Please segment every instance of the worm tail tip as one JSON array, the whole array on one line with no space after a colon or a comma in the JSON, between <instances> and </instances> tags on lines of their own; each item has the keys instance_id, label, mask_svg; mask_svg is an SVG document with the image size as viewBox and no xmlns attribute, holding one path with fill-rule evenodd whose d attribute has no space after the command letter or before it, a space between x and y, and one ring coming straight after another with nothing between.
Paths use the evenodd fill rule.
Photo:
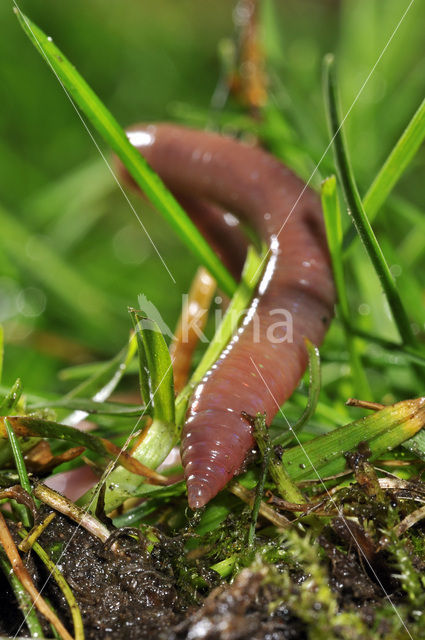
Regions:
<instances>
[{"instance_id":1,"label":"worm tail tip","mask_svg":"<svg viewBox=\"0 0 425 640\"><path fill-rule=\"evenodd\" d=\"M189 507L193 510L198 509L206 505L212 496L207 483L195 479L193 480L187 480L187 487L188 501Z\"/></svg>"}]
</instances>

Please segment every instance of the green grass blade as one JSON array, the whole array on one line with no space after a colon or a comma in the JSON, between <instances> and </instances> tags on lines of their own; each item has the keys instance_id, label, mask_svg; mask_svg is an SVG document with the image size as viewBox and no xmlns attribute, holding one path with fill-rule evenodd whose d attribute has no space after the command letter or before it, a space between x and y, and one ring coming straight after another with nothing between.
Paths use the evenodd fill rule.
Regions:
<instances>
[{"instance_id":1,"label":"green grass blade","mask_svg":"<svg viewBox=\"0 0 425 640\"><path fill-rule=\"evenodd\" d=\"M175 433L175 400L172 362L166 342L157 324L153 321L135 310L130 310L131 315L134 325L137 338L140 362L140 376L143 399L146 405L153 408L153 415L155 419L169 425Z\"/></svg>"},{"instance_id":2,"label":"green grass blade","mask_svg":"<svg viewBox=\"0 0 425 640\"><path fill-rule=\"evenodd\" d=\"M371 451L371 459L378 457L383 453L403 443L420 431L425 424L425 398L419 398L414 400L406 400L387 407L372 414L320 436L304 444L285 451L282 456L282 462L288 474L293 481L298 482L308 478L317 478L316 471L322 476L327 476L343 472L346 468L346 461L344 454L349 451L355 450L360 442L366 441Z\"/></svg>"},{"instance_id":3,"label":"green grass blade","mask_svg":"<svg viewBox=\"0 0 425 640\"><path fill-rule=\"evenodd\" d=\"M169 425L158 420L154 420L147 430L141 443L133 452L132 456L142 464L150 469L155 469L162 463L176 443L176 437L169 427ZM120 505L128 498L142 491L141 487L145 484L142 478L129 471L122 466L117 466L107 478L105 497L105 510L107 513L112 511ZM93 492L89 492L78 501L79 504L88 504L94 496ZM91 504L90 511L94 510L96 504Z\"/></svg>"},{"instance_id":4,"label":"green grass blade","mask_svg":"<svg viewBox=\"0 0 425 640\"><path fill-rule=\"evenodd\" d=\"M374 179L363 200L363 205L370 221L372 221L413 158L421 145L425 137L425 98L410 121L382 167Z\"/></svg>"},{"instance_id":5,"label":"green grass blade","mask_svg":"<svg viewBox=\"0 0 425 640\"><path fill-rule=\"evenodd\" d=\"M236 283L204 238L172 195L136 149L132 146L123 130L112 115L73 66L51 40L19 10L15 9L19 21L24 31L35 47L42 55L72 99L85 114L97 130L121 160L137 183L152 203L165 218L198 260L209 270L225 293L231 297L236 288Z\"/></svg>"},{"instance_id":6,"label":"green grass blade","mask_svg":"<svg viewBox=\"0 0 425 640\"><path fill-rule=\"evenodd\" d=\"M32 489L29 480L28 475L22 453L17 436L15 434L7 418L5 418L4 423L7 435L10 445L22 488L30 495L32 495ZM28 508L22 505L15 505L25 526L32 526L32 516Z\"/></svg>"},{"instance_id":7,"label":"green grass blade","mask_svg":"<svg viewBox=\"0 0 425 640\"><path fill-rule=\"evenodd\" d=\"M253 421L254 435L258 447L263 458L263 464L267 463L269 467L270 473L277 487L279 494L283 496L286 500L297 503L303 503L304 499L302 494L292 481L285 466L281 464L276 455L271 455L274 451L270 444L265 419L265 414L258 413ZM261 481L261 475L259 481Z\"/></svg>"},{"instance_id":8,"label":"green grass blade","mask_svg":"<svg viewBox=\"0 0 425 640\"><path fill-rule=\"evenodd\" d=\"M363 199L363 206L367 214L369 221L372 222L382 206L414 157L421 145L425 137L425 98L408 124L385 162L373 181ZM351 227L344 238L344 245L345 251L349 249L355 236Z\"/></svg>"},{"instance_id":9,"label":"green grass blade","mask_svg":"<svg viewBox=\"0 0 425 640\"><path fill-rule=\"evenodd\" d=\"M6 428L7 436L9 440L11 446L15 461L16 468L18 472L20 480L20 484L25 491L31 495L32 491L22 453L18 440L8 419L4 417L4 424Z\"/></svg>"},{"instance_id":10,"label":"green grass blade","mask_svg":"<svg viewBox=\"0 0 425 640\"><path fill-rule=\"evenodd\" d=\"M140 328L137 330L137 319L134 317L133 312L130 312L132 321L136 332L137 346L138 352L139 378L140 390L142 398L146 405L151 403L150 379L146 351Z\"/></svg>"},{"instance_id":11,"label":"green grass blade","mask_svg":"<svg viewBox=\"0 0 425 640\"><path fill-rule=\"evenodd\" d=\"M303 412L298 420L291 428L289 433L286 431L273 439L273 444L279 444L286 446L293 440L294 434L298 434L302 429L308 423L315 413L319 400L321 385L321 367L319 350L311 341L306 338L305 341L309 357L309 384L307 404Z\"/></svg>"},{"instance_id":12,"label":"green grass blade","mask_svg":"<svg viewBox=\"0 0 425 640\"><path fill-rule=\"evenodd\" d=\"M9 466L10 461L14 458L8 441L0 439L0 469L4 469L5 466ZM34 447L39 441L39 437L30 437L20 441L20 448L23 453L25 453ZM1 421L4 418L0 418Z\"/></svg>"},{"instance_id":13,"label":"green grass blade","mask_svg":"<svg viewBox=\"0 0 425 640\"><path fill-rule=\"evenodd\" d=\"M132 453L133 457L145 466L154 469L163 461L177 442L178 436L175 420L175 402L172 364L168 348L157 324L150 319L143 316L135 310L130 310L136 331L139 351L140 367L140 379L143 397L148 408L153 408L154 421L146 431L140 443L134 449ZM122 467L118 467L109 475L105 495L105 508L107 512L112 510L124 501L128 497L135 494L140 488L143 483L141 479ZM82 499L89 500L93 494L89 493Z\"/></svg>"},{"instance_id":14,"label":"green grass blade","mask_svg":"<svg viewBox=\"0 0 425 640\"><path fill-rule=\"evenodd\" d=\"M319 399L321 386L321 372L320 353L318 348L311 341L306 338L305 342L309 358L309 388L307 405L303 413L292 428L295 433L299 433L302 429L308 423L315 413Z\"/></svg>"},{"instance_id":15,"label":"green grass blade","mask_svg":"<svg viewBox=\"0 0 425 640\"><path fill-rule=\"evenodd\" d=\"M79 430L69 426L51 421L32 417L15 417L0 418L0 437L6 437L8 429L7 424L13 430L16 436L20 437L37 436L59 440L82 446L100 455L109 455L99 437Z\"/></svg>"},{"instance_id":16,"label":"green grass blade","mask_svg":"<svg viewBox=\"0 0 425 640\"><path fill-rule=\"evenodd\" d=\"M152 485L143 484L138 495L144 498L143 502L139 505L115 517L112 521L116 527L135 526L140 522L142 522L148 514L164 505L164 501L168 501L178 497L184 494L186 490L185 481L180 481L167 487L163 487Z\"/></svg>"},{"instance_id":17,"label":"green grass blade","mask_svg":"<svg viewBox=\"0 0 425 640\"><path fill-rule=\"evenodd\" d=\"M262 460L262 464L257 485L255 491L255 497L251 514L251 520L248 532L247 541L248 547L252 547L254 543L255 533L260 507L264 492L265 484L273 452L273 447L268 436L267 429L264 416L262 416L262 420L259 424L257 420L254 429L254 437L260 449Z\"/></svg>"},{"instance_id":18,"label":"green grass blade","mask_svg":"<svg viewBox=\"0 0 425 640\"><path fill-rule=\"evenodd\" d=\"M76 411L81 411L91 415L104 415L120 417L136 417L145 411L145 406L141 405L133 405L115 402L98 402L85 398L59 398L53 400L38 402L33 404L29 403L28 410L32 412L48 408L61 408Z\"/></svg>"},{"instance_id":19,"label":"green grass blade","mask_svg":"<svg viewBox=\"0 0 425 640\"><path fill-rule=\"evenodd\" d=\"M145 477L151 477L158 480L162 480L162 477L147 469L145 465L124 451L107 439L61 424L51 421L30 417L20 417L15 416L7 418L0 418L0 438L6 438L9 425L17 437L26 437L38 436L55 439L79 445L92 451L101 456L105 456L116 461L125 467L128 472Z\"/></svg>"},{"instance_id":20,"label":"green grass blade","mask_svg":"<svg viewBox=\"0 0 425 640\"><path fill-rule=\"evenodd\" d=\"M350 355L351 372L356 394L360 397L367 399L371 398L371 392L358 349L357 343L353 337L349 328L350 322L350 312L344 274L342 248L343 238L341 214L335 176L332 176L323 181L321 191L321 198L329 249L331 256L333 273L337 294L337 306L342 323L348 350Z\"/></svg>"},{"instance_id":21,"label":"green grass blade","mask_svg":"<svg viewBox=\"0 0 425 640\"><path fill-rule=\"evenodd\" d=\"M333 175L323 181L321 189L321 198L329 250L331 255L334 279L337 292L337 296L343 321L347 321L349 316L349 308L343 268L342 245L342 241L343 237L341 215L337 190L336 177Z\"/></svg>"},{"instance_id":22,"label":"green grass blade","mask_svg":"<svg viewBox=\"0 0 425 640\"><path fill-rule=\"evenodd\" d=\"M106 362L98 361L96 362L92 362L66 367L60 370L58 375L59 379L64 381L83 380L87 379L97 374L104 369L105 363ZM138 363L134 360L129 365L125 373L138 374Z\"/></svg>"},{"instance_id":23,"label":"green grass blade","mask_svg":"<svg viewBox=\"0 0 425 640\"><path fill-rule=\"evenodd\" d=\"M15 410L18 404L22 394L23 389L21 381L19 377L15 382L11 388L4 396L0 401L0 415L7 415Z\"/></svg>"},{"instance_id":24,"label":"green grass blade","mask_svg":"<svg viewBox=\"0 0 425 640\"><path fill-rule=\"evenodd\" d=\"M355 181L349 160L342 129L337 92L337 84L333 56L327 56L325 60L324 73L324 85L328 119L337 168L347 205L358 233L364 245L375 270L379 278L386 296L401 338L405 344L412 346L416 345L416 340L393 277L364 210Z\"/></svg>"}]
</instances>

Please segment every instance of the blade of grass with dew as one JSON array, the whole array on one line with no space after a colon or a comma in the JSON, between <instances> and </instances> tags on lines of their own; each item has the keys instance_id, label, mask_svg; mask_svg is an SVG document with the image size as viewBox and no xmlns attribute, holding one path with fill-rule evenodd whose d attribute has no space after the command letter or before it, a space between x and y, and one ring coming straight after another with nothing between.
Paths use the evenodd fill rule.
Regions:
<instances>
[{"instance_id":1,"label":"blade of grass with dew","mask_svg":"<svg viewBox=\"0 0 425 640\"><path fill-rule=\"evenodd\" d=\"M103 424L106 429L113 423L116 427L121 427L122 425L113 421L114 418L121 418L126 419L140 416L145 409L144 405L116 402L97 402L91 399L87 398L64 399L63 396L56 396L50 393L46 396L40 396L33 394L25 393L24 398L26 403L25 410L20 411L18 415L31 415L34 417L48 417L41 413L48 409L56 409L55 413L66 413L70 410L83 412L90 417L90 421ZM61 421L58 417L56 421L66 424L66 419ZM104 417L112 419L104 421ZM4 388L0 386L0 393Z\"/></svg>"},{"instance_id":2,"label":"blade of grass with dew","mask_svg":"<svg viewBox=\"0 0 425 640\"><path fill-rule=\"evenodd\" d=\"M1 547L0 550L0 566L13 591L29 631L33 639L38 638L45 638L41 624L38 618L37 613L27 592L13 571L12 567L5 553Z\"/></svg>"},{"instance_id":3,"label":"blade of grass with dew","mask_svg":"<svg viewBox=\"0 0 425 640\"><path fill-rule=\"evenodd\" d=\"M333 273L337 294L337 303L344 331L348 351L350 356L351 373L356 395L366 399L371 398L371 391L362 363L358 347L358 343L353 337L349 329L350 313L343 266L342 245L343 238L341 214L335 176L331 176L323 181L321 189L321 198L329 249L331 256Z\"/></svg>"},{"instance_id":4,"label":"blade of grass with dew","mask_svg":"<svg viewBox=\"0 0 425 640\"><path fill-rule=\"evenodd\" d=\"M2 230L0 237L0 247L22 270L30 272L32 277L39 282L59 300L65 305L70 315L78 320L84 319L92 328L99 332L99 317L103 315L108 318L107 329L109 333L99 337L103 340L107 339L111 331L118 331L119 327L106 297L99 291L93 287L56 253L53 248L37 236L28 231L23 224L10 214L0 204L0 226Z\"/></svg>"},{"instance_id":5,"label":"blade of grass with dew","mask_svg":"<svg viewBox=\"0 0 425 640\"><path fill-rule=\"evenodd\" d=\"M410 439L425 426L425 397L411 400L406 400L389 406L370 415L338 428L324 435L317 437L301 446L295 447L285 451L282 455L282 463L291 479L296 482L306 479L317 478L316 470L323 476L333 475L344 471L346 467L345 453L356 449L360 442L367 442L371 452L371 460Z\"/></svg>"},{"instance_id":6,"label":"blade of grass with dew","mask_svg":"<svg viewBox=\"0 0 425 640\"><path fill-rule=\"evenodd\" d=\"M332 266L338 301L343 322L347 321L349 317L349 309L343 268L342 249L342 227L341 214L337 190L336 178L333 174L322 182L321 193L321 198L326 230L328 245L332 260Z\"/></svg>"},{"instance_id":7,"label":"blade of grass with dew","mask_svg":"<svg viewBox=\"0 0 425 640\"><path fill-rule=\"evenodd\" d=\"M231 297L236 288L236 283L202 235L157 175L149 166L141 155L129 141L124 131L102 102L63 54L45 34L18 9L14 9L19 22L29 39L51 68L72 99L85 114L100 134L121 160L136 182L152 203L165 218L193 254L210 272L225 293Z\"/></svg>"},{"instance_id":8,"label":"blade of grass with dew","mask_svg":"<svg viewBox=\"0 0 425 640\"><path fill-rule=\"evenodd\" d=\"M390 270L363 208L349 160L342 129L338 97L336 76L333 56L329 55L325 57L324 72L324 85L328 122L339 176L349 211L353 217L353 221L381 283L401 338L404 344L416 347L417 343L408 318Z\"/></svg>"},{"instance_id":9,"label":"blade of grass with dew","mask_svg":"<svg viewBox=\"0 0 425 640\"><path fill-rule=\"evenodd\" d=\"M330 406L324 401L318 401L315 410L315 414L323 421L340 424L349 417L344 405L336 406ZM287 402L292 402L297 407L304 409L305 407L305 395L296 391ZM279 414L277 414L277 418L279 419ZM286 402L284 406L288 406Z\"/></svg>"}]
</instances>

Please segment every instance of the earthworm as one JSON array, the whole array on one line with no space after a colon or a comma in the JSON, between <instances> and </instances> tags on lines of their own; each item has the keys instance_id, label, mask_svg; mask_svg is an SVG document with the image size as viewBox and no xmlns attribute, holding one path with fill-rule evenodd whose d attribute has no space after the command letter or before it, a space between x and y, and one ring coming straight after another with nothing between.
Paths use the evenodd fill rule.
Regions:
<instances>
[{"instance_id":1,"label":"earthworm","mask_svg":"<svg viewBox=\"0 0 425 640\"><path fill-rule=\"evenodd\" d=\"M193 198L185 197L176 193L175 195L192 220L196 225L233 276L237 279L239 279L246 256L248 244L247 239L240 227L239 221L231 212L223 210L212 203Z\"/></svg>"},{"instance_id":2,"label":"earthworm","mask_svg":"<svg viewBox=\"0 0 425 640\"><path fill-rule=\"evenodd\" d=\"M211 203L232 214L251 227L268 246L268 256L264 271L249 309L230 343L195 390L182 433L181 451L190 507L194 509L204 505L219 492L240 469L246 455L254 443L251 427L240 413L266 412L268 423L297 386L307 365L308 358L304 340L305 336L316 345L321 344L333 313L335 293L320 203L316 195L288 169L266 151L218 134L184 128L176 125L159 124L134 126L128 132L129 138L167 185L178 197L187 198L194 202Z\"/></svg>"}]
</instances>

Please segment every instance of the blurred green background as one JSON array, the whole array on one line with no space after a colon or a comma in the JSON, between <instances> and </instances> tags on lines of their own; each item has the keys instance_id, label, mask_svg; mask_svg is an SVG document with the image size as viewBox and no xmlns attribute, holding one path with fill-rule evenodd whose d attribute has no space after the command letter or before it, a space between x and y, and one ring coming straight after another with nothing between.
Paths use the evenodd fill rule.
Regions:
<instances>
[{"instance_id":1,"label":"blurred green background","mask_svg":"<svg viewBox=\"0 0 425 640\"><path fill-rule=\"evenodd\" d=\"M118 188L82 123L50 70L23 34L13 13L11 1L0 4L2 35L0 42L0 320L6 331L5 385L20 375L27 389L60 390L56 371L70 363L112 355L126 340L130 326L126 306L135 305L141 292L159 308L166 322L173 327L196 265L188 252L147 204L130 194L130 198L176 279L174 285ZM124 126L136 121L181 120L201 125L208 120L210 103L221 72L219 43L234 36L233 12L236 3L231 0L158 0L154 2L79 0L66 4L50 0L20 1L18 7L51 36ZM265 45L271 81L271 103L296 130L301 147L317 162L328 143L321 85L321 64L324 53L335 51L339 65L344 114L349 108L407 7L407 0L280 0L264 2L267 13ZM415 1L349 116L346 127L355 173L363 194L422 99L425 73L424 2ZM421 284L408 293L406 304L419 329L423 329L423 236L398 215L397 208L387 207L375 224L383 237L402 289L406 267L414 268ZM415 208L424 203L423 148L396 191ZM367 266L359 268L352 285L362 290L354 297L361 314L373 316L377 285ZM374 326L394 337L387 313L380 303ZM333 162L328 153L322 176ZM93 134L108 158L109 152Z\"/></svg>"}]
</instances>

